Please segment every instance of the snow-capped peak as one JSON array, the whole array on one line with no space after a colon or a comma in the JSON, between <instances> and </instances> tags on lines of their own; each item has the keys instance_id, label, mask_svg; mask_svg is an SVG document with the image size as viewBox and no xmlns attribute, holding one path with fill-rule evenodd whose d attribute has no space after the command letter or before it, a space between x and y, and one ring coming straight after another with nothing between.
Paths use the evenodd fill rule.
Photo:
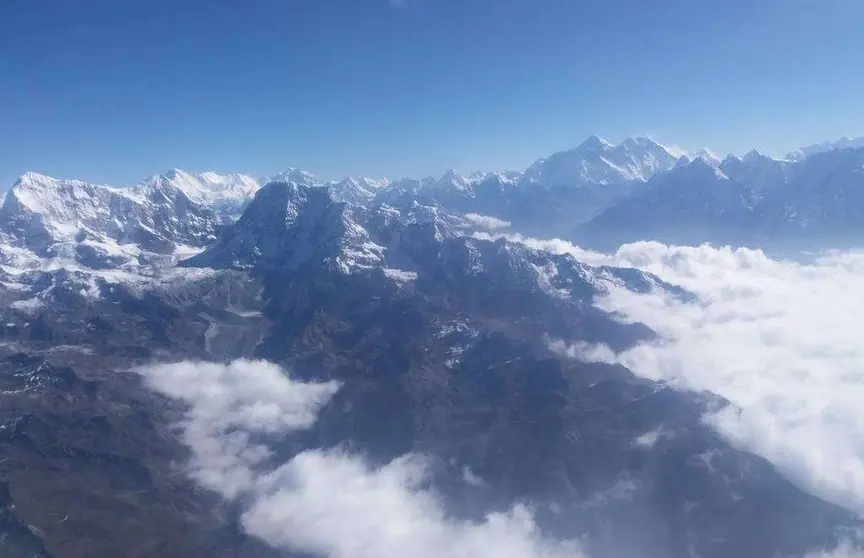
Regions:
<instances>
[{"instance_id":1,"label":"snow-capped peak","mask_svg":"<svg viewBox=\"0 0 864 558\"><path fill-rule=\"evenodd\" d=\"M679 146L675 144L659 144L668 152L677 159L681 159L683 157L690 159L693 157L691 151Z\"/></svg>"},{"instance_id":2,"label":"snow-capped peak","mask_svg":"<svg viewBox=\"0 0 864 558\"><path fill-rule=\"evenodd\" d=\"M203 252L187 261L190 266L247 268L252 267L266 267L284 269L297 269L304 266L323 264L347 274L357 269L365 268L381 261L383 248L370 240L368 233L355 219L351 205L342 203L330 188L284 180L272 180L261 189L238 221L226 229L218 241Z\"/></svg>"},{"instance_id":3,"label":"snow-capped peak","mask_svg":"<svg viewBox=\"0 0 864 558\"><path fill-rule=\"evenodd\" d=\"M489 171L491 172L478 171L470 175L469 180L476 183L492 180L505 184L515 184L519 182L523 176L523 173L518 171Z\"/></svg>"},{"instance_id":4,"label":"snow-capped peak","mask_svg":"<svg viewBox=\"0 0 864 558\"><path fill-rule=\"evenodd\" d=\"M463 189L468 185L468 180L454 169L448 169L441 177L438 181L440 185L459 189Z\"/></svg>"},{"instance_id":5,"label":"snow-capped peak","mask_svg":"<svg viewBox=\"0 0 864 558\"><path fill-rule=\"evenodd\" d=\"M366 178L360 178L348 177L340 181L332 181L325 184L305 183L300 183L312 186L327 186L335 200L362 205L372 199L375 195L376 191L382 187L384 183ZM288 181L297 184L299 181Z\"/></svg>"},{"instance_id":6,"label":"snow-capped peak","mask_svg":"<svg viewBox=\"0 0 864 558\"><path fill-rule=\"evenodd\" d=\"M690 152L691 159L701 159L713 166L719 165L721 158L716 154L707 148L701 148Z\"/></svg>"},{"instance_id":7,"label":"snow-capped peak","mask_svg":"<svg viewBox=\"0 0 864 558\"><path fill-rule=\"evenodd\" d=\"M741 157L741 160L746 163L751 163L768 159L773 159L755 149L752 149Z\"/></svg>"},{"instance_id":8,"label":"snow-capped peak","mask_svg":"<svg viewBox=\"0 0 864 558\"><path fill-rule=\"evenodd\" d=\"M615 146L598 135L591 135L579 145L577 149L582 150L603 150L612 148Z\"/></svg>"},{"instance_id":9,"label":"snow-capped peak","mask_svg":"<svg viewBox=\"0 0 864 558\"><path fill-rule=\"evenodd\" d=\"M692 160L689 166L695 172L700 172L704 173L710 171L717 179L728 179L728 176L720 169L718 160L705 157L697 157Z\"/></svg>"},{"instance_id":10,"label":"snow-capped peak","mask_svg":"<svg viewBox=\"0 0 864 558\"><path fill-rule=\"evenodd\" d=\"M116 188L73 180L61 180L35 173L26 173L15 184L6 197L0 212L0 228L15 244L26 248L41 256L79 262L85 265L110 266L127 262L138 252L170 254L180 245L201 246L213 238L214 212L189 200L179 189L166 187L162 182L136 188ZM174 178L186 178L177 173Z\"/></svg>"},{"instance_id":11,"label":"snow-capped peak","mask_svg":"<svg viewBox=\"0 0 864 558\"><path fill-rule=\"evenodd\" d=\"M233 173L225 175L221 175L211 171L207 171L198 175L199 179L214 187L220 187L232 190L247 189L250 193L254 193L259 187L258 181L251 176L238 173Z\"/></svg>"},{"instance_id":12,"label":"snow-capped peak","mask_svg":"<svg viewBox=\"0 0 864 558\"><path fill-rule=\"evenodd\" d=\"M106 211L99 206L111 196L133 197L124 192L107 186L92 184L77 180L63 180L33 172L26 172L16 182L7 194L0 212L7 219L25 214L40 216L41 221L56 232L73 232L79 220Z\"/></svg>"},{"instance_id":13,"label":"snow-capped peak","mask_svg":"<svg viewBox=\"0 0 864 558\"><path fill-rule=\"evenodd\" d=\"M638 137L628 138L618 145L614 145L593 134L575 149L556 153L548 157L537 161L526 170L525 177L531 182L556 186L567 185L577 186L589 184L619 184L636 181L648 181L654 174L674 168L678 158L665 147L648 137Z\"/></svg>"},{"instance_id":14,"label":"snow-capped peak","mask_svg":"<svg viewBox=\"0 0 864 558\"><path fill-rule=\"evenodd\" d=\"M252 176L236 173L223 175L210 171L198 174L190 173L181 169L173 169L164 173L150 177L139 186L136 191L140 192L163 184L176 188L184 193L190 200L217 210L230 213L238 211L251 199L260 187L259 183Z\"/></svg>"},{"instance_id":15,"label":"snow-capped peak","mask_svg":"<svg viewBox=\"0 0 864 558\"><path fill-rule=\"evenodd\" d=\"M837 140L833 141L827 141L803 147L789 153L786 158L792 160L802 160L810 156L815 154L838 149L852 149L864 147L864 136L852 138L845 136Z\"/></svg>"},{"instance_id":16,"label":"snow-capped peak","mask_svg":"<svg viewBox=\"0 0 864 558\"><path fill-rule=\"evenodd\" d=\"M48 185L52 185L58 182L58 179L39 173L28 171L20 176L13 186L13 188L24 188L32 186ZM82 182L80 181L73 181L71 180L67 182Z\"/></svg>"},{"instance_id":17,"label":"snow-capped peak","mask_svg":"<svg viewBox=\"0 0 864 558\"><path fill-rule=\"evenodd\" d=\"M272 182L285 182L313 186L319 186L323 184L321 180L311 173L302 169L291 167L272 176L262 178L260 182L264 184Z\"/></svg>"}]
</instances>

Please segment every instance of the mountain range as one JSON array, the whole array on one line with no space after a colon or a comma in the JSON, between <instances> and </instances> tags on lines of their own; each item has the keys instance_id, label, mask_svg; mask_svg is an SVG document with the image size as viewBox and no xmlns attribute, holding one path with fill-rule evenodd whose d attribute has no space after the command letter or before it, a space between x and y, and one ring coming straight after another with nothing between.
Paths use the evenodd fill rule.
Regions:
<instances>
[{"instance_id":1,"label":"mountain range","mask_svg":"<svg viewBox=\"0 0 864 558\"><path fill-rule=\"evenodd\" d=\"M583 246L606 250L638 239L651 238L677 243L709 242L775 248L791 243L815 248L853 243L861 236L861 163L864 158L864 140L847 138L803 148L780 160L754 150L741 157L729 155L722 160L706 149L691 152L643 137L628 138L616 146L594 135L575 148L538 160L522 172L478 172L466 177L451 169L438 178L371 179L350 177L340 181L323 181L305 170L293 169L258 179L242 174L190 173L176 169L149 178L134 188L110 188L27 173L13 187L2 210L12 227L29 227L28 241L33 249L46 250L47 244L57 244L54 249L87 253L118 250L109 244L146 244L150 252L169 253L174 245L200 247L212 240L218 228L237 219L262 184L278 181L328 188L335 199L352 204L386 203L397 206L411 200L425 201L457 214L478 214L509 223L512 231L534 236L566 238ZM59 238L73 217L62 213L72 206L85 203L89 195L92 204L110 208L99 215L81 206L82 240ZM169 227L155 207L157 197L166 197L186 206L169 210L185 221ZM47 212L45 226L34 222L40 218L26 216L30 206L38 213L42 207ZM55 212L49 205L60 204Z\"/></svg>"},{"instance_id":2,"label":"mountain range","mask_svg":"<svg viewBox=\"0 0 864 558\"><path fill-rule=\"evenodd\" d=\"M27 173L8 192L0 212L0 545L10 557L156 556L261 558L306 555L294 547L250 529L244 498L222 498L199 487L184 468L190 454L178 432L186 408L146 387L135 370L154 362L227 362L243 358L276 362L304 382L337 382L341 386L307 431L273 438L269 459L286 462L306 450L353 451L379 467L410 454L428 455L432 463L429 481L449 515L469 522L522 501L532 503L540 527L551 536L581 540L591 558L802 556L814 549L831 547L863 525L857 515L799 489L767 461L733 446L705 423L703 415L729 404L717 396L685 392L636 376L621 365L582 362L561 354L550 340L606 345L618 351L657 337L653 330L598 308L595 302L612 288L690 298L686 290L634 269L589 265L575 258L473 233L483 229L593 236L598 244L631 238L709 238L740 233L743 242L798 231L822 240L858 230L864 149L825 150L799 160L775 159L756 153L719 160L708 152L688 154L641 137L614 146L594 136L574 150L549 156L520 173L444 174L440 179L322 181L296 168L259 181L248 176L171 171L131 188L115 188Z\"/></svg>"}]
</instances>

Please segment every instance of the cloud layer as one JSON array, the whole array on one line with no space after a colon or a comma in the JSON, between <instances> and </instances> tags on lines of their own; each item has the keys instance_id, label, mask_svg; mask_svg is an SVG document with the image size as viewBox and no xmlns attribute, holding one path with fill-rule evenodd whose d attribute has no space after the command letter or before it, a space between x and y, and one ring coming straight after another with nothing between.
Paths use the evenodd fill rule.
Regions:
<instances>
[{"instance_id":1,"label":"cloud layer","mask_svg":"<svg viewBox=\"0 0 864 558\"><path fill-rule=\"evenodd\" d=\"M199 483L230 500L243 501L242 525L248 533L280 548L338 558L431 558L508 557L517 558L573 558L582 555L576 543L548 541L539 534L529 509L518 505L506 513L494 513L478 524L449 517L429 486L424 459L408 455L379 468L369 466L363 459L335 449L304 451L285 464L274 463L272 452L261 437L285 435L314 425L317 413L340 387L335 383L308 384L292 380L284 371L271 363L239 360L227 365L187 362L146 367L138 370L151 388L190 405L182 425L184 440L193 451L190 473Z\"/></svg>"},{"instance_id":2,"label":"cloud layer","mask_svg":"<svg viewBox=\"0 0 864 558\"><path fill-rule=\"evenodd\" d=\"M620 362L643 377L666 381L683 389L707 390L723 396L735 404L707 419L735 445L764 456L793 481L819 496L859 512L864 512L864 333L864 252L836 252L805 263L773 260L759 250L669 246L649 241L622 246L613 256L589 252L559 240L544 241L510 237L535 247L573 255L587 263L633 267L651 272L698 295L698 300L687 304L660 292L642 295L614 286L597 304L604 309L621 313L625 320L643 322L661 334L661 342L645 344L615 356L607 347L572 347L582 358Z\"/></svg>"}]
</instances>

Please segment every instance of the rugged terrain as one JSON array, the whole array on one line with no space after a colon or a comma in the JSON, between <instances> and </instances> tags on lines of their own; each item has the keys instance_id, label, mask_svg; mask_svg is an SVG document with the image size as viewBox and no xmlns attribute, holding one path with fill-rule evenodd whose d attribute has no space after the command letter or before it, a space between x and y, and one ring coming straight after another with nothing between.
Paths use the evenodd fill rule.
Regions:
<instances>
[{"instance_id":1,"label":"rugged terrain","mask_svg":"<svg viewBox=\"0 0 864 558\"><path fill-rule=\"evenodd\" d=\"M482 240L471 235L478 222L405 185L354 181L326 184L295 170L262 187L244 190L228 204L222 195L190 197L191 180L177 172L128 192L28 174L11 190L0 212L0 317L2 454L0 458L5 556L267 556L281 553L242 533L234 507L191 483L183 466L188 455L174 428L184 408L144 388L133 367L146 363L255 357L279 363L303 380L339 380L344 386L322 412L315 429L285 439L277 451L285 459L303 449L350 445L380 464L411 451L435 457L434 483L454 515L472 518L519 501L533 502L544 530L554 535L583 537L591 556L796 556L831 544L858 522L854 515L798 490L762 459L734 449L701 422L704 410L726 404L718 398L679 392L634 376L624 367L580 362L557 352L549 341L605 343L619 350L654 334L644 326L623 323L592 304L612 284L636 290L664 289L683 297L689 294L633 269L600 268L507 241ZM514 186L505 175L487 175L467 182L451 174L452 191L494 182L501 191ZM698 172L716 172L704 161ZM484 482L466 482L466 471ZM229 215L244 208L236 222Z\"/></svg>"}]
</instances>

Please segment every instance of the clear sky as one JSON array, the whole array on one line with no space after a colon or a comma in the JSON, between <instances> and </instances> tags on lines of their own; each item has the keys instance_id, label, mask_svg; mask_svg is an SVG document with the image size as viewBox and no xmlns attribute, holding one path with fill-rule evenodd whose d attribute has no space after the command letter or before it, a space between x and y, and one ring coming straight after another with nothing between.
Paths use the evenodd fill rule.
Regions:
<instances>
[{"instance_id":1,"label":"clear sky","mask_svg":"<svg viewBox=\"0 0 864 558\"><path fill-rule=\"evenodd\" d=\"M129 184L168 168L266 173L297 165L330 179L350 174L381 176L438 174L450 166L462 170L523 168L537 157L574 146L593 132L615 141L634 134L650 134L661 141L727 153L757 148L779 155L797 146L847 135L864 135L864 0L297 0L0 0L0 182L5 188L24 170L113 184Z\"/></svg>"}]
</instances>

